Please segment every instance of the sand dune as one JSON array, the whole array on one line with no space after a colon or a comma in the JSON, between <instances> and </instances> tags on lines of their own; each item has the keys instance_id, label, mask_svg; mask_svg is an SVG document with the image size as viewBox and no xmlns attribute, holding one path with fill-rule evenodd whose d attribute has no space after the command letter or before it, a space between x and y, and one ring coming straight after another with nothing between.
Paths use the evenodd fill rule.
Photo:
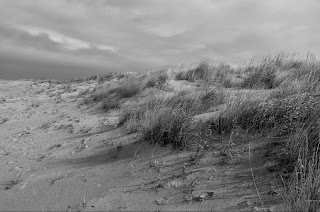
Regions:
<instances>
[{"instance_id":1,"label":"sand dune","mask_svg":"<svg viewBox=\"0 0 320 212\"><path fill-rule=\"evenodd\" d=\"M119 112L115 110L103 114L95 108L80 104L79 95L80 90L94 88L97 84L93 82L77 83L68 87L64 84L47 81L1 81L0 86L0 186L0 210L56 211L101 211L116 210L127 211L142 210L150 211L169 210L192 211L246 211L272 207L281 202L281 185L263 165L269 160L263 157L265 151L257 151L252 154L255 182L252 179L249 163L249 150L246 142L231 145L229 154L233 154L232 160L224 161L225 145L219 141L212 140L209 148L200 150L196 147L183 151L174 150L169 147L152 146L145 142L139 140L139 135L135 133L128 134L122 127L117 127ZM252 140L250 151L265 144L260 140ZM264 205L261 205L254 183L258 185Z\"/></svg>"}]
</instances>

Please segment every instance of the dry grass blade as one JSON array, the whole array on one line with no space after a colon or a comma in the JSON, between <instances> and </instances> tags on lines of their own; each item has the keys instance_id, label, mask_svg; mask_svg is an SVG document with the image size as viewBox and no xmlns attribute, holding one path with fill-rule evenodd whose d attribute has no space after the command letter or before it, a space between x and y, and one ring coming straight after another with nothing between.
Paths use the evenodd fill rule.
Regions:
<instances>
[{"instance_id":1,"label":"dry grass blade","mask_svg":"<svg viewBox=\"0 0 320 212\"><path fill-rule=\"evenodd\" d=\"M256 190L256 192L262 207L264 208L264 205L259 192L256 182L253 172L252 164L251 159L251 152L250 143L248 144L249 150L249 162L252 179Z\"/></svg>"}]
</instances>

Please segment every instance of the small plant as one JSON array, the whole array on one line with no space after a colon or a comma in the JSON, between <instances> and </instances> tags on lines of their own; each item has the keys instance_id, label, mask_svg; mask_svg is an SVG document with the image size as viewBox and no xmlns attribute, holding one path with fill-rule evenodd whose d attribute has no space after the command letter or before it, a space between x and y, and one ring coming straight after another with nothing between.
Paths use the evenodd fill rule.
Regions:
<instances>
[{"instance_id":1,"label":"small plant","mask_svg":"<svg viewBox=\"0 0 320 212\"><path fill-rule=\"evenodd\" d=\"M216 105L221 104L224 100L224 94L213 90L212 91L192 93L190 95L187 91L183 91L169 94L160 95L156 97L150 98L140 102L128 105L123 109L119 124L121 125L125 124L129 131L138 131L142 133L143 139L152 143L158 143L162 145L172 144L176 148L184 147L186 144L186 138L188 133L190 133L191 119L192 116L200 114L209 108Z\"/></svg>"},{"instance_id":2,"label":"small plant","mask_svg":"<svg viewBox=\"0 0 320 212\"><path fill-rule=\"evenodd\" d=\"M164 146L171 144L176 148L185 147L185 139L184 135L188 127L188 115L180 109L165 108L155 111L149 111L146 115L146 121L143 125L142 131L144 140L149 141L152 143L158 143Z\"/></svg>"},{"instance_id":3,"label":"small plant","mask_svg":"<svg viewBox=\"0 0 320 212\"><path fill-rule=\"evenodd\" d=\"M94 102L102 102L102 108L107 111L113 109L119 108L123 99L127 99L132 97L138 94L142 91L143 87L141 83L139 78L133 77L132 78L128 78L124 79L120 82L117 84L108 83L99 87L95 89L94 93L93 93L87 97L84 101L86 104Z\"/></svg>"},{"instance_id":4,"label":"small plant","mask_svg":"<svg viewBox=\"0 0 320 212\"><path fill-rule=\"evenodd\" d=\"M97 77L98 83L102 84L103 83L112 79L115 77L116 77L116 73L106 73L108 74L98 75Z\"/></svg>"},{"instance_id":5,"label":"small plant","mask_svg":"<svg viewBox=\"0 0 320 212\"><path fill-rule=\"evenodd\" d=\"M121 98L129 98L134 96L140 92L141 88L138 82L133 82L127 81L129 82L124 82L114 88L111 88L111 89L107 91L107 95L109 95L113 94L118 97Z\"/></svg>"},{"instance_id":6,"label":"small plant","mask_svg":"<svg viewBox=\"0 0 320 212\"><path fill-rule=\"evenodd\" d=\"M285 136L297 131L302 126L308 123L313 116L319 112L320 108L318 105L319 98L309 94L304 94L306 95L291 96L284 99L271 99L265 101L259 100L252 100L248 98L243 99L240 97L233 102L228 104L227 108L220 117L212 122L212 127L214 131L220 130L220 132L230 133L232 128L239 127L250 132L260 132L264 130L273 130L275 136Z\"/></svg>"},{"instance_id":7,"label":"small plant","mask_svg":"<svg viewBox=\"0 0 320 212\"><path fill-rule=\"evenodd\" d=\"M287 195L287 203L292 211L319 211L320 207L320 176L319 143L319 118L316 118L313 123L303 128L301 132L297 136L290 144L291 149L295 148L293 152L291 153L292 157L295 162L295 168L292 176Z\"/></svg>"},{"instance_id":8,"label":"small plant","mask_svg":"<svg viewBox=\"0 0 320 212\"><path fill-rule=\"evenodd\" d=\"M120 108L121 103L121 99L118 97L114 95L111 95L107 97L103 100L102 104L102 108L104 111L108 111L113 109L117 109Z\"/></svg>"},{"instance_id":9,"label":"small plant","mask_svg":"<svg viewBox=\"0 0 320 212\"><path fill-rule=\"evenodd\" d=\"M248 88L252 89L255 88L260 88L271 89L275 87L276 70L276 66L275 68L271 62L271 64L267 63L268 64L264 64L254 67L248 67L246 71L248 73L241 85L242 88Z\"/></svg>"},{"instance_id":10,"label":"small plant","mask_svg":"<svg viewBox=\"0 0 320 212\"><path fill-rule=\"evenodd\" d=\"M187 80L187 77L185 75L185 71L180 71L176 73L175 78L177 80Z\"/></svg>"},{"instance_id":11,"label":"small plant","mask_svg":"<svg viewBox=\"0 0 320 212\"><path fill-rule=\"evenodd\" d=\"M200 99L203 110L204 111L209 108L212 107L225 103L226 100L225 95L222 90L214 89L212 90L208 90L200 93L199 98Z\"/></svg>"},{"instance_id":12,"label":"small plant","mask_svg":"<svg viewBox=\"0 0 320 212\"><path fill-rule=\"evenodd\" d=\"M167 73L163 72L159 72L155 73L152 73L155 75L151 76L148 76L145 82L144 88L156 87L156 88L160 89L164 89L165 86L168 79L168 77Z\"/></svg>"},{"instance_id":13,"label":"small plant","mask_svg":"<svg viewBox=\"0 0 320 212\"><path fill-rule=\"evenodd\" d=\"M196 80L204 80L208 79L210 74L211 68L208 62L206 61L202 61L196 68L190 69L187 71L181 71L177 73L176 72L175 79L178 80L186 80L190 82L194 82Z\"/></svg>"}]
</instances>

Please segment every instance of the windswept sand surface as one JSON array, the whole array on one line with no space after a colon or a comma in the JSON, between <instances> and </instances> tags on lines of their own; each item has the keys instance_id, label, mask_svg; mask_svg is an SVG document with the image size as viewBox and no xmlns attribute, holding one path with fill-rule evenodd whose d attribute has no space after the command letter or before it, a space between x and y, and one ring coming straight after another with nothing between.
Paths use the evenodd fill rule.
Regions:
<instances>
[{"instance_id":1,"label":"windswept sand surface","mask_svg":"<svg viewBox=\"0 0 320 212\"><path fill-rule=\"evenodd\" d=\"M265 156L268 149L262 147L263 141L251 141L251 159L254 178L252 175L249 160L248 142L228 143L213 138L208 149L202 150L195 156L197 148L178 152L168 147L153 147L145 142L140 142L138 134L126 134L123 129L116 127L118 112L102 113L97 109L84 105L80 105L77 90L67 92L63 84L43 82L19 81L0 81L0 211L91 211L95 210L132 211L137 210L160 211L176 210L185 211L189 210L220 211L258 211L265 208L275 211L282 200L282 184L278 177L267 169L266 163L272 159ZM226 160L226 154L230 154L230 160Z\"/></svg>"}]
</instances>

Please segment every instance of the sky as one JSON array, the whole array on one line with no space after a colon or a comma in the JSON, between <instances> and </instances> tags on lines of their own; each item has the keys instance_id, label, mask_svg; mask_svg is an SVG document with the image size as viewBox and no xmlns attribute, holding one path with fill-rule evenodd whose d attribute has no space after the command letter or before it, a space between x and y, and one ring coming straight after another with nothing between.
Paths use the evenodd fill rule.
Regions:
<instances>
[{"instance_id":1,"label":"sky","mask_svg":"<svg viewBox=\"0 0 320 212\"><path fill-rule=\"evenodd\" d=\"M320 19L320 0L180 0L0 0L0 78L14 79L23 78L72 78L76 76L92 75L110 72L140 72L157 69L169 65L193 64L208 58L218 63L223 62L228 62L237 64L256 56L283 51L290 53L305 53L310 52L317 55L320 50L320 27L318 23Z\"/></svg>"}]
</instances>

